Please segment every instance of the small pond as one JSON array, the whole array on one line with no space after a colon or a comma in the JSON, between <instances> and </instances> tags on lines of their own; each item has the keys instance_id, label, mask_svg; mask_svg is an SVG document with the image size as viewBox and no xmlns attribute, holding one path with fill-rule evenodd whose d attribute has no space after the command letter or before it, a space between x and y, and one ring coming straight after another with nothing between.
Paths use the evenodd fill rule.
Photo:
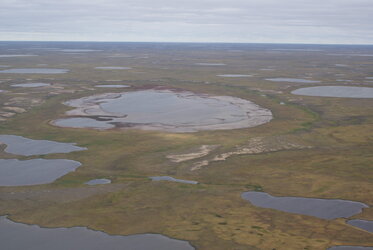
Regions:
<instances>
[{"instance_id":1,"label":"small pond","mask_svg":"<svg viewBox=\"0 0 373 250\"><path fill-rule=\"evenodd\" d=\"M368 207L366 204L359 202L345 200L333 199L320 199L314 198L292 197L275 197L263 192L257 192L252 191L248 192L244 192L241 197L256 206L264 208L270 208L286 212L307 215L317 217L322 219L326 219L347 218L356 214L361 213L362 209Z\"/></svg>"},{"instance_id":2,"label":"small pond","mask_svg":"<svg viewBox=\"0 0 373 250\"><path fill-rule=\"evenodd\" d=\"M50 183L72 171L73 171L81 165L79 162L71 160L61 159L52 159L48 160L44 159L21 160L13 159L0 159L0 186L17 186L34 185Z\"/></svg>"},{"instance_id":3,"label":"small pond","mask_svg":"<svg viewBox=\"0 0 373 250\"><path fill-rule=\"evenodd\" d=\"M42 228L36 225L30 225L14 222L3 216L0 219L0 237L1 247L8 250L18 250L22 249L33 250L79 250L138 250L190 250L195 249L187 241L177 240L158 234L139 234L126 236L116 235L109 235L100 231L96 231L83 227L61 228Z\"/></svg>"},{"instance_id":4,"label":"small pond","mask_svg":"<svg viewBox=\"0 0 373 250\"><path fill-rule=\"evenodd\" d=\"M293 91L290 93L297 95L311 96L324 97L330 97L353 98L373 98L373 88L367 87L362 87L340 86L319 86L317 87L313 87L301 88Z\"/></svg>"},{"instance_id":5,"label":"small pond","mask_svg":"<svg viewBox=\"0 0 373 250\"><path fill-rule=\"evenodd\" d=\"M111 182L111 180L107 179L94 179L92 180L91 180L85 183L85 184L90 185L95 185L106 184L110 184Z\"/></svg>"}]
</instances>

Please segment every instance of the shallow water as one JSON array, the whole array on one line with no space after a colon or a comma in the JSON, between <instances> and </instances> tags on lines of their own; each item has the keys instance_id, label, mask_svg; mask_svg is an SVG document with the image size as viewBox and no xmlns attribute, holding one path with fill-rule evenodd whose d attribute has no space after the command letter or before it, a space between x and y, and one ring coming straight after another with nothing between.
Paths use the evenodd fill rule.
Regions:
<instances>
[{"instance_id":1,"label":"shallow water","mask_svg":"<svg viewBox=\"0 0 373 250\"><path fill-rule=\"evenodd\" d=\"M121 97L112 100L108 102L104 102L100 105L104 111L118 113L123 115L127 115L126 121L130 123L139 123L143 124L152 123L169 124L179 126L187 126L196 125L200 126L216 124L220 121L223 123L236 122L243 120L247 117L245 110L239 108L239 107L228 102L212 98L205 98L190 94L177 94L170 92L162 92L150 90L146 91L141 91L124 93Z\"/></svg>"},{"instance_id":2,"label":"shallow water","mask_svg":"<svg viewBox=\"0 0 373 250\"><path fill-rule=\"evenodd\" d=\"M347 218L356 214L361 213L362 209L368 207L365 203L350 201L346 200L330 199L302 198L304 197L275 197L263 192L246 192L241 195L241 197L256 206L264 208L270 208L286 212L307 215L317 217L322 219L326 219Z\"/></svg>"},{"instance_id":3,"label":"shallow water","mask_svg":"<svg viewBox=\"0 0 373 250\"><path fill-rule=\"evenodd\" d=\"M346 222L351 225L365 230L371 232L373 232L373 221L364 220L356 219L354 220L350 220Z\"/></svg>"},{"instance_id":4,"label":"shallow water","mask_svg":"<svg viewBox=\"0 0 373 250\"><path fill-rule=\"evenodd\" d=\"M223 75L217 75L217 76L222 77L235 78L246 77L250 77L253 75L238 74L221 74Z\"/></svg>"},{"instance_id":5,"label":"shallow water","mask_svg":"<svg viewBox=\"0 0 373 250\"><path fill-rule=\"evenodd\" d=\"M72 171L73 171L81 165L79 162L70 160L62 159L52 159L48 160L42 159L38 159L26 160L22 161L15 159L0 159L0 186L17 186L34 185L50 183Z\"/></svg>"},{"instance_id":6,"label":"shallow water","mask_svg":"<svg viewBox=\"0 0 373 250\"><path fill-rule=\"evenodd\" d=\"M67 118L65 119L60 119L53 122L54 125L62 127L81 128L86 128L105 129L114 128L114 125L111 124L106 122L97 121L93 119L89 118Z\"/></svg>"},{"instance_id":7,"label":"shallow water","mask_svg":"<svg viewBox=\"0 0 373 250\"><path fill-rule=\"evenodd\" d=\"M373 88L367 87L361 87L339 86L319 86L317 87L313 87L301 88L293 91L290 93L297 95L311 96L328 97L332 97L355 98L373 98Z\"/></svg>"},{"instance_id":8,"label":"shallow water","mask_svg":"<svg viewBox=\"0 0 373 250\"><path fill-rule=\"evenodd\" d=\"M269 79L264 79L268 81L279 82L283 82L300 83L320 83L320 81L312 80L303 79L293 78L267 78Z\"/></svg>"},{"instance_id":9,"label":"shallow water","mask_svg":"<svg viewBox=\"0 0 373 250\"><path fill-rule=\"evenodd\" d=\"M271 120L272 116L271 112L249 101L238 98L225 96L216 96L198 95L191 92L175 92L162 90L143 90L141 91L134 91L115 94L107 94L83 98L67 102L68 105L78 108L77 110L68 111L68 114L92 116L110 116L115 117L108 121L98 121L87 118L73 118L61 119L54 122L57 126L72 127L87 127L112 128L114 123L124 127L134 127L143 129L168 131L177 132L194 132L202 130L229 129L251 127L263 124Z\"/></svg>"},{"instance_id":10,"label":"shallow water","mask_svg":"<svg viewBox=\"0 0 373 250\"><path fill-rule=\"evenodd\" d=\"M192 181L188 180L178 179L168 176L153 176L155 177L151 177L149 178L153 180L154 181L166 181L177 182L189 184L198 184L198 182L196 181Z\"/></svg>"},{"instance_id":11,"label":"shallow water","mask_svg":"<svg viewBox=\"0 0 373 250\"><path fill-rule=\"evenodd\" d=\"M10 86L15 87L22 87L27 88L40 87L51 86L51 84L47 83L25 83L21 84L13 84Z\"/></svg>"},{"instance_id":12,"label":"shallow water","mask_svg":"<svg viewBox=\"0 0 373 250\"><path fill-rule=\"evenodd\" d=\"M225 101L212 98L205 98L189 93L183 93L162 92L149 90L147 91L141 91L124 93L121 97L112 100L108 102L103 102L100 106L104 111L118 113L127 116L125 120L129 123L135 123L146 124L150 123L163 124L169 124L173 126L206 126L221 123L230 123L237 122L247 119L246 111L237 106Z\"/></svg>"},{"instance_id":13,"label":"shallow water","mask_svg":"<svg viewBox=\"0 0 373 250\"><path fill-rule=\"evenodd\" d=\"M15 74L61 74L66 73L70 70L66 69L62 69L48 68L12 68L14 69L1 70L0 73Z\"/></svg>"},{"instance_id":14,"label":"shallow water","mask_svg":"<svg viewBox=\"0 0 373 250\"><path fill-rule=\"evenodd\" d=\"M124 67L110 66L111 67L107 66L109 67L95 67L95 69L114 70L122 70L133 69L130 67Z\"/></svg>"},{"instance_id":15,"label":"shallow water","mask_svg":"<svg viewBox=\"0 0 373 250\"><path fill-rule=\"evenodd\" d=\"M85 183L85 184L89 185L93 185L106 184L110 184L111 182L111 180L107 179L94 179L92 180L91 180Z\"/></svg>"},{"instance_id":16,"label":"shallow water","mask_svg":"<svg viewBox=\"0 0 373 250\"><path fill-rule=\"evenodd\" d=\"M62 143L53 141L45 140L35 140L26 138L21 136L11 135L0 135L0 143L3 143L7 145L4 151L8 153L27 156L36 155L40 155L56 153L67 153L71 152L76 151L86 150L86 148L79 147L72 143Z\"/></svg>"},{"instance_id":17,"label":"shallow water","mask_svg":"<svg viewBox=\"0 0 373 250\"><path fill-rule=\"evenodd\" d=\"M131 86L127 85L123 85L117 84L119 85L95 85L95 87L104 88L126 88Z\"/></svg>"},{"instance_id":18,"label":"shallow water","mask_svg":"<svg viewBox=\"0 0 373 250\"><path fill-rule=\"evenodd\" d=\"M3 216L0 219L0 237L1 247L8 250L18 250L22 249L33 250L69 250L89 250L145 250L190 250L194 249L187 241L177 240L158 234L141 234L125 236L117 235L109 235L103 232L91 230L84 227L60 228L42 228L36 225L30 225L14 222Z\"/></svg>"}]
</instances>

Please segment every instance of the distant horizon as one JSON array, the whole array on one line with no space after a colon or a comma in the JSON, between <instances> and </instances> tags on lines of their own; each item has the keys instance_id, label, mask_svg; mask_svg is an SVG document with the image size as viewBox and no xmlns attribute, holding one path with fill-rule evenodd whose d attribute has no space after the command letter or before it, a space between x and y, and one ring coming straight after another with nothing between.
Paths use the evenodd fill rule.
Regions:
<instances>
[{"instance_id":1,"label":"distant horizon","mask_svg":"<svg viewBox=\"0 0 373 250\"><path fill-rule=\"evenodd\" d=\"M136 42L215 43L249 43L292 44L373 45L373 0L306 0L302 1L292 0L233 0L229 1L221 0L160 0L156 1L148 0L76 0L72 1L42 0L14 0L0 2L0 39L7 41L49 41Z\"/></svg>"},{"instance_id":2,"label":"distant horizon","mask_svg":"<svg viewBox=\"0 0 373 250\"><path fill-rule=\"evenodd\" d=\"M343 43L293 43L287 42L289 43L281 42L206 42L184 41L186 42L180 41L117 41L113 40L113 41L108 40L103 41L87 40L0 40L0 43L5 42L47 42L51 42L82 43L163 43L168 44L166 43L175 44L252 44L285 45L329 45L333 46L337 45L344 46L373 46L373 43L369 44L349 43L351 44Z\"/></svg>"}]
</instances>

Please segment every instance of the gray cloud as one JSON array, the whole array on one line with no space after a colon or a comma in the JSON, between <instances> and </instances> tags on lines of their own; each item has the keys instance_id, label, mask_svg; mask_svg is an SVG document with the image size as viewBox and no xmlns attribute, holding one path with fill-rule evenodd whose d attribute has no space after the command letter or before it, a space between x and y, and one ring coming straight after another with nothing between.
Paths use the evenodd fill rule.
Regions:
<instances>
[{"instance_id":1,"label":"gray cloud","mask_svg":"<svg viewBox=\"0 0 373 250\"><path fill-rule=\"evenodd\" d=\"M98 41L102 40L125 41L180 41L203 42L276 42L327 43L356 43L373 44L373 0L240 0L125 0L66 0L62 1L52 0L2 0L0 4L0 39L5 40L89 40Z\"/></svg>"}]
</instances>

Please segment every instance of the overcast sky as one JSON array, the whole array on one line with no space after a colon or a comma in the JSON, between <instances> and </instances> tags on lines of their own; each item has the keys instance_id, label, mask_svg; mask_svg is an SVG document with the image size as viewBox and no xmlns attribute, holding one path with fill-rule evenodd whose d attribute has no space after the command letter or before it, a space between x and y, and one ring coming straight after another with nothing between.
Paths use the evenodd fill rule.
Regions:
<instances>
[{"instance_id":1,"label":"overcast sky","mask_svg":"<svg viewBox=\"0 0 373 250\"><path fill-rule=\"evenodd\" d=\"M94 41L145 41L188 42L243 42L254 43L258 42L275 43L331 43L354 44L373 44L373 0L0 0L0 40Z\"/></svg>"}]
</instances>

